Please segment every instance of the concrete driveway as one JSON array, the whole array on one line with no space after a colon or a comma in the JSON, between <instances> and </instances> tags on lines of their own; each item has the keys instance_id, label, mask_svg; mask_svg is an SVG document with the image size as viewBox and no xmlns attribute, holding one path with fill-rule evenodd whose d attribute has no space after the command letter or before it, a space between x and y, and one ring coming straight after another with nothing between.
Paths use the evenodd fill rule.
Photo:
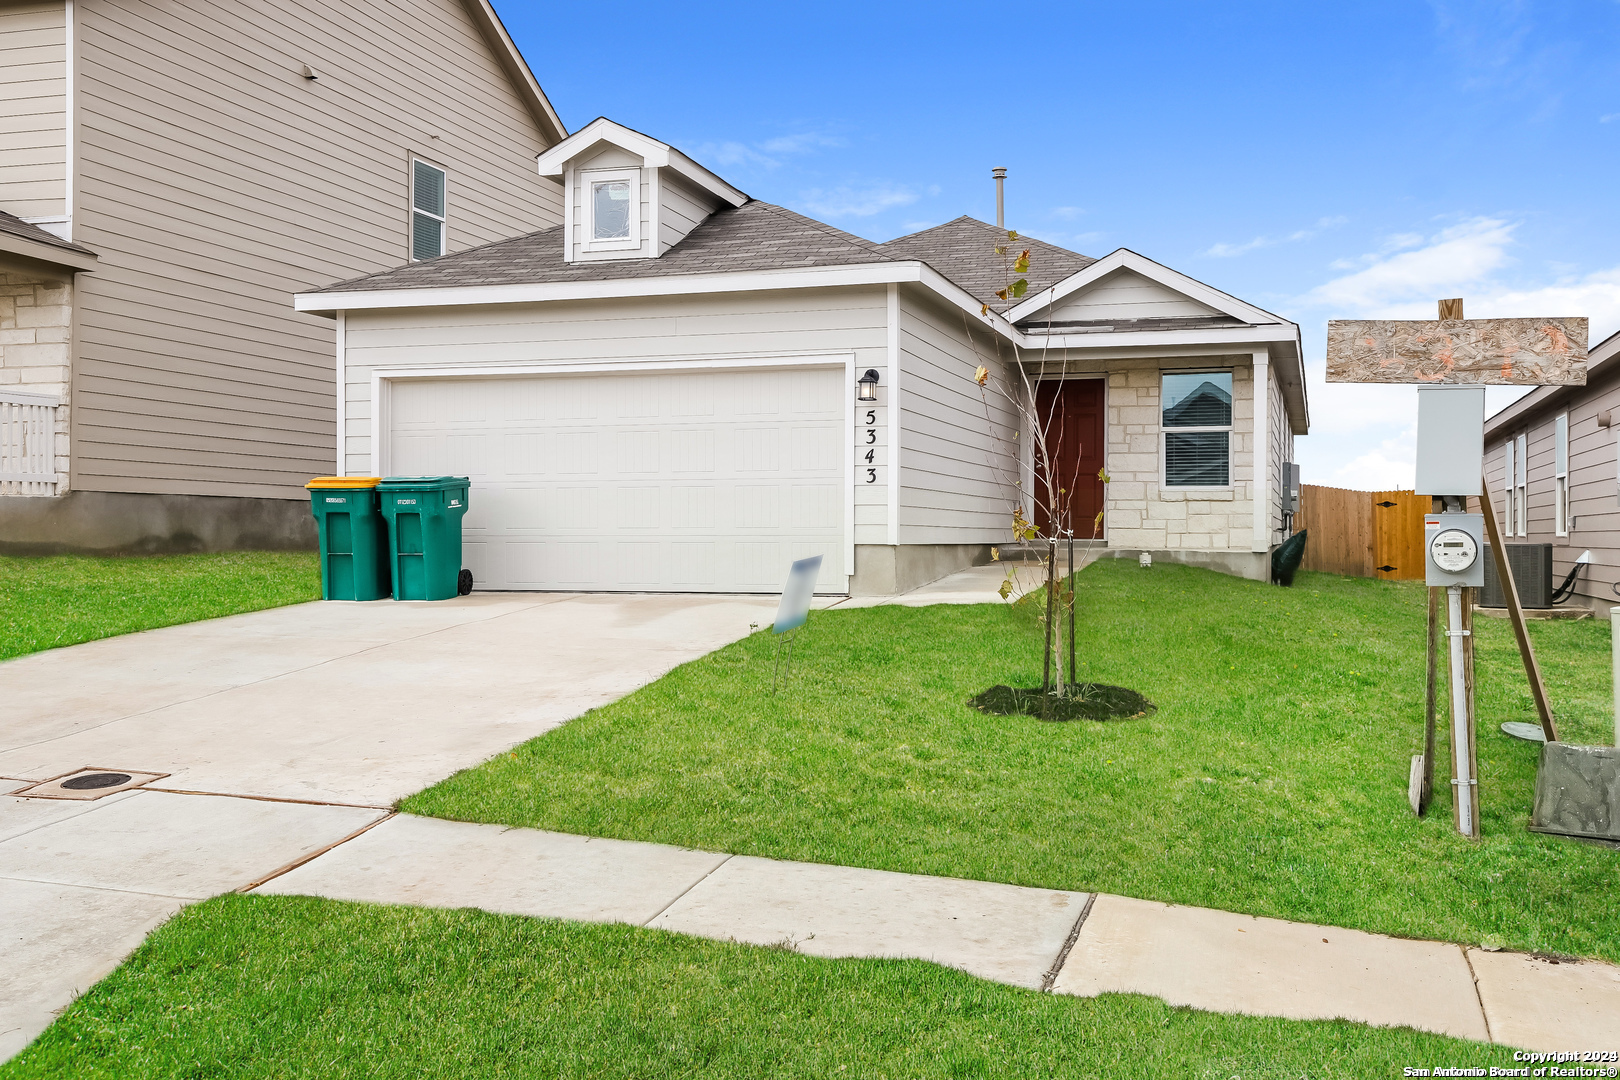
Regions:
<instances>
[{"instance_id":1,"label":"concrete driveway","mask_svg":"<svg viewBox=\"0 0 1620 1080\"><path fill-rule=\"evenodd\" d=\"M0 947L9 976L0 986L0 1061L18 1052L75 996L113 968L154 927L188 902L250 885L378 823L393 802L627 692L770 621L776 598L645 595L481 594L446 602L312 603L118 637L0 662L0 794L85 767L169 774L146 787L79 803L0 795Z\"/></svg>"}]
</instances>

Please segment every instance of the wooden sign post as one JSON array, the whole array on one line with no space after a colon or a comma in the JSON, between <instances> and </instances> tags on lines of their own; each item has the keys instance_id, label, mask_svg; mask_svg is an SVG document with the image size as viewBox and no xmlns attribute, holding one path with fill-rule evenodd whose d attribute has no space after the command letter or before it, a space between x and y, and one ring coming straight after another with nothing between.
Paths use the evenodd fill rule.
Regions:
<instances>
[{"instance_id":1,"label":"wooden sign post","mask_svg":"<svg viewBox=\"0 0 1620 1080\"><path fill-rule=\"evenodd\" d=\"M1461 298L1439 301L1438 321L1372 320L1335 320L1328 323L1327 378L1329 382L1394 383L1436 386L1519 385L1584 385L1589 323L1583 318L1465 320ZM1449 597L1446 637L1462 646L1451 650L1453 802L1459 832L1478 838L1479 821L1472 627L1473 588L1462 588L1460 610L1455 596ZM1468 497L1478 495L1485 530L1544 733L1549 742L1557 739L1556 729L1486 484L1482 475L1476 493L1470 477L1444 481L1448 486L1419 487L1419 492L1434 494L1434 513L1461 522ZM1429 588L1424 753L1413 759L1408 793L1415 813L1422 817L1432 798L1436 734L1440 593L1457 591L1456 585ZM1476 470L1482 453L1483 427L1467 420L1467 430L1441 425L1441 445L1428 444L1420 431L1420 473L1454 475L1468 454Z\"/></svg>"}]
</instances>

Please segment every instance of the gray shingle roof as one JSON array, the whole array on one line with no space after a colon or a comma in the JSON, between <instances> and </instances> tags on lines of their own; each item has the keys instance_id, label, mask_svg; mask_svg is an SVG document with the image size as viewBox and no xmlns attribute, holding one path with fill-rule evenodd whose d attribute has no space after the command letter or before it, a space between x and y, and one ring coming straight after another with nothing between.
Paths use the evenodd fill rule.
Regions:
<instances>
[{"instance_id":1,"label":"gray shingle roof","mask_svg":"<svg viewBox=\"0 0 1620 1080\"><path fill-rule=\"evenodd\" d=\"M563 226L553 228L326 286L321 292L334 292L627 279L758 270L835 266L902 261L876 244L778 206L754 200L737 209L725 208L710 216L660 258L571 263L563 261Z\"/></svg>"},{"instance_id":2,"label":"gray shingle roof","mask_svg":"<svg viewBox=\"0 0 1620 1080\"><path fill-rule=\"evenodd\" d=\"M898 259L922 260L981 301L1000 311L1013 305L999 301L994 294L1008 285L1010 262L1026 247L1031 253L1029 273L1023 275L1030 285L1026 298L1067 278L1097 260L1048 243L1023 236L1009 242L1004 230L965 215L944 224L881 244L883 251ZM997 246L1006 247L1008 264L994 251Z\"/></svg>"},{"instance_id":3,"label":"gray shingle roof","mask_svg":"<svg viewBox=\"0 0 1620 1080\"><path fill-rule=\"evenodd\" d=\"M28 223L13 215L0 210L0 231L21 238L88 255L95 255L89 249L65 240L33 224Z\"/></svg>"}]
</instances>

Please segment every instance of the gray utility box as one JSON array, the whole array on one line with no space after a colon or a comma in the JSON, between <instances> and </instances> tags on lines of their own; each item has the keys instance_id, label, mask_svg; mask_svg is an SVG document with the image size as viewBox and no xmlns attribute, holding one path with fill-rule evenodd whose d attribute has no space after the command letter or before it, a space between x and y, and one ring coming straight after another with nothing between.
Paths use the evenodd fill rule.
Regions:
<instances>
[{"instance_id":1,"label":"gray utility box","mask_svg":"<svg viewBox=\"0 0 1620 1080\"><path fill-rule=\"evenodd\" d=\"M1426 386L1419 389L1415 493L1419 495L1482 495L1483 429L1485 402L1485 386Z\"/></svg>"},{"instance_id":2,"label":"gray utility box","mask_svg":"<svg viewBox=\"0 0 1620 1080\"><path fill-rule=\"evenodd\" d=\"M1508 543L1504 545L1509 569L1513 576L1521 606L1525 608L1551 608L1554 588L1553 573L1553 545L1542 543ZM1506 606L1505 595L1489 545L1486 546L1484 560L1484 582L1480 605L1486 607L1501 608Z\"/></svg>"},{"instance_id":3,"label":"gray utility box","mask_svg":"<svg viewBox=\"0 0 1620 1080\"><path fill-rule=\"evenodd\" d=\"M1425 515L1426 585L1444 587L1454 585L1477 588L1484 584L1484 567L1486 552L1483 535L1483 516L1478 514L1445 513Z\"/></svg>"},{"instance_id":4,"label":"gray utility box","mask_svg":"<svg viewBox=\"0 0 1620 1080\"><path fill-rule=\"evenodd\" d=\"M1282 512L1287 513L1298 513L1300 509L1300 467L1297 463L1285 462L1282 465Z\"/></svg>"}]
</instances>

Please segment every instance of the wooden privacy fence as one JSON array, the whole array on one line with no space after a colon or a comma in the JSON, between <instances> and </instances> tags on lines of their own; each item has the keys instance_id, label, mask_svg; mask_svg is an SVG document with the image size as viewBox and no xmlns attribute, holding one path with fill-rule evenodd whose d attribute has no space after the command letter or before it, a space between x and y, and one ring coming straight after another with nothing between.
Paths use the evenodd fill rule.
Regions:
<instances>
[{"instance_id":1,"label":"wooden privacy fence","mask_svg":"<svg viewBox=\"0 0 1620 1080\"><path fill-rule=\"evenodd\" d=\"M1391 580L1425 578L1424 516L1431 507L1431 498L1408 491L1367 492L1314 485L1301 485L1300 511L1294 516L1294 531L1309 530L1303 564L1305 569Z\"/></svg>"}]
</instances>

